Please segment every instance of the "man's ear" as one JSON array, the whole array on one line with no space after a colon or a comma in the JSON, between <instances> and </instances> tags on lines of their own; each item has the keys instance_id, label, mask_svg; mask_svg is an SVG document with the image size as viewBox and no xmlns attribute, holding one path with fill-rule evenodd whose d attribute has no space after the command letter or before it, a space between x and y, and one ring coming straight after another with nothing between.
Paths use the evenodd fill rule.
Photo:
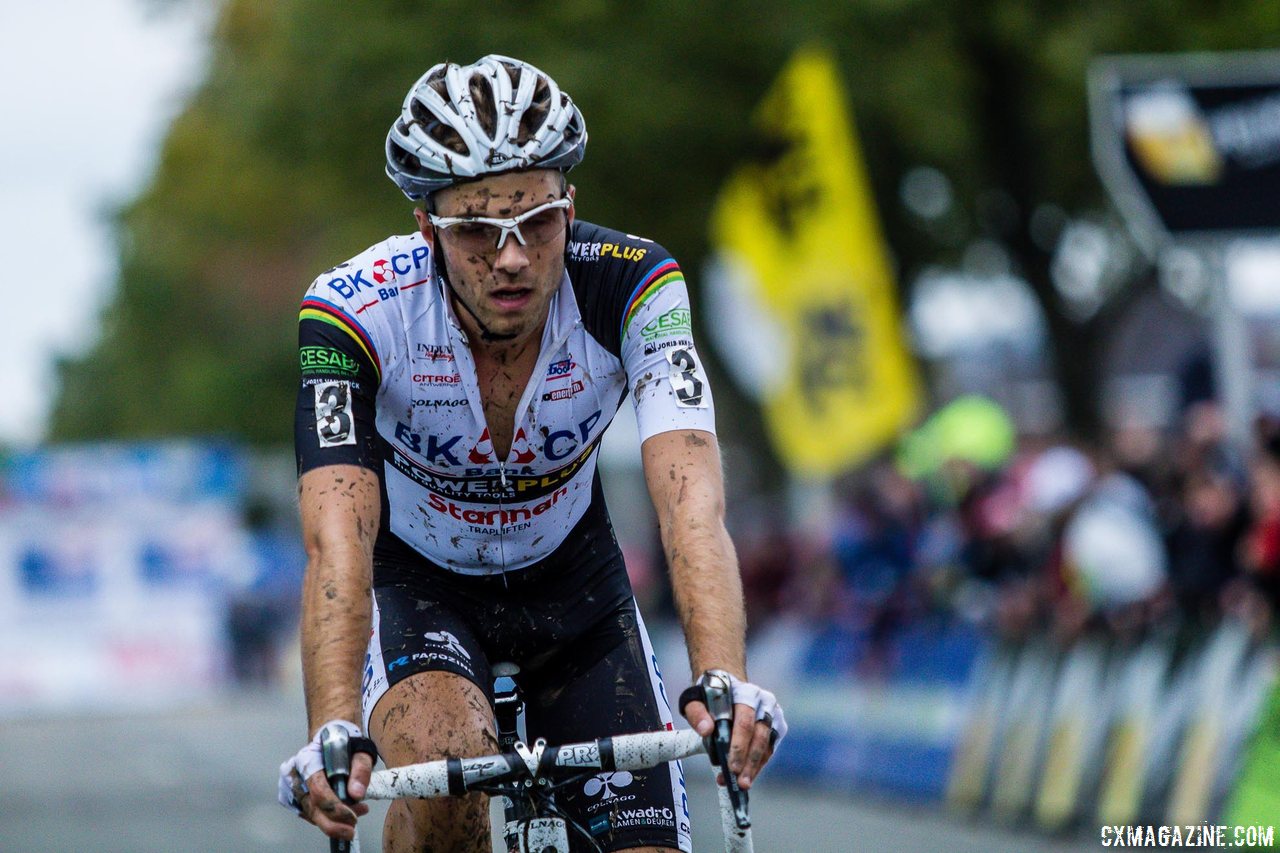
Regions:
<instances>
[{"instance_id":1,"label":"man's ear","mask_svg":"<svg viewBox=\"0 0 1280 853\"><path fill-rule=\"evenodd\" d=\"M572 184L568 184L566 191L566 195L572 202L576 196L576 187ZM567 209L568 222L571 226L575 218L575 207L572 203Z\"/></svg>"},{"instance_id":2,"label":"man's ear","mask_svg":"<svg viewBox=\"0 0 1280 853\"><path fill-rule=\"evenodd\" d=\"M428 246L434 251L434 229L431 224L427 214L423 208L415 208L414 214L419 230Z\"/></svg>"}]
</instances>

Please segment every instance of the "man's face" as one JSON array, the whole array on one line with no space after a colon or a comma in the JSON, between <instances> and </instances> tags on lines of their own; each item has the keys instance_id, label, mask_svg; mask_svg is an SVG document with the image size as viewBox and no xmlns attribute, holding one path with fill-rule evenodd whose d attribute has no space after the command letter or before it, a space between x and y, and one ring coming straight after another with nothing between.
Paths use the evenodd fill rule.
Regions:
<instances>
[{"instance_id":1,"label":"man's face","mask_svg":"<svg viewBox=\"0 0 1280 853\"><path fill-rule=\"evenodd\" d=\"M564 266L563 256L572 209L547 211L564 228L521 229L529 245L524 245L510 232L499 250L494 239L476 241L478 229L468 225L434 229L436 246L446 264L450 283L491 334L523 338L539 330L548 314L550 300L560 284ZM533 170L492 176L438 192L434 198L436 217L467 217L512 218L565 196L562 174L551 170ZM417 217L425 236L431 241L430 224L420 210ZM470 325L465 308L457 313L465 325Z\"/></svg>"}]
</instances>

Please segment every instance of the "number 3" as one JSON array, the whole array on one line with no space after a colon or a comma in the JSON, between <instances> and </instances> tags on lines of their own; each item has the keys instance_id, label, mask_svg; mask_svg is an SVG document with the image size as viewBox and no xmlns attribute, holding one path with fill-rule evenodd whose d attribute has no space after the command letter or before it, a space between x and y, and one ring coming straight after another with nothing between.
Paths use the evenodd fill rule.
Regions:
<instances>
[{"instance_id":1,"label":"number 3","mask_svg":"<svg viewBox=\"0 0 1280 853\"><path fill-rule=\"evenodd\" d=\"M328 447L355 444L356 440L351 413L351 401L350 386L348 382L334 382L329 384L317 385L315 389L316 403L315 407L317 431L320 447Z\"/></svg>"},{"instance_id":2,"label":"number 3","mask_svg":"<svg viewBox=\"0 0 1280 853\"><path fill-rule=\"evenodd\" d=\"M667 358L671 366L670 380L679 405L686 407L702 407L704 383L699 376L699 367L692 354L687 349L676 349L668 352Z\"/></svg>"}]
</instances>

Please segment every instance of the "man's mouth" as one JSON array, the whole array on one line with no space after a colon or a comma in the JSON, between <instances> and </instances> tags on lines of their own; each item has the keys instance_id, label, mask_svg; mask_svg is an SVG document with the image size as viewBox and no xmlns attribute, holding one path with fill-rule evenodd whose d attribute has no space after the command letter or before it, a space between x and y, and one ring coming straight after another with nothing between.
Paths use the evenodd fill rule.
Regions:
<instances>
[{"instance_id":1,"label":"man's mouth","mask_svg":"<svg viewBox=\"0 0 1280 853\"><path fill-rule=\"evenodd\" d=\"M500 309L511 310L517 310L524 307L530 299L534 289L526 287L502 287L490 291L490 297Z\"/></svg>"}]
</instances>

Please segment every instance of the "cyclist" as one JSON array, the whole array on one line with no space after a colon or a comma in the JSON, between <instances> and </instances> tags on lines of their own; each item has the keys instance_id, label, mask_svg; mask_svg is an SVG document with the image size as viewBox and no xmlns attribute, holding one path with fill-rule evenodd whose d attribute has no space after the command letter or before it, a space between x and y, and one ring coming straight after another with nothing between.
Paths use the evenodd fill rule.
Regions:
<instances>
[{"instance_id":1,"label":"cyclist","mask_svg":"<svg viewBox=\"0 0 1280 853\"><path fill-rule=\"evenodd\" d=\"M341 804L323 779L318 738L322 725L336 720L357 740L349 794L362 798L376 748L389 765L495 752L491 663L508 659L519 664L529 730L557 743L670 726L671 711L606 511L596 470L596 449L615 411L630 397L637 412L645 477L654 503L694 673L720 668L735 676L731 767L745 789L758 775L787 726L772 694L746 682L743 600L734 551L723 523L724 497L711 394L692 338L686 288L677 263L655 242L576 220L567 171L582 159L587 137L582 114L550 77L527 63L493 54L467 66L438 63L414 84L386 139L387 174L418 207L415 233L387 238L314 280L300 313L301 378L296 423L300 500L308 565L303 591L302 656L311 742L281 767L280 798L331 837L350 838L365 804ZM690 849L683 779L678 765L642 774L601 774L558 794L557 802L607 850ZM383 830L387 850L474 850L489 845L487 801L473 798L394 802ZM701 702L682 709L696 730L710 732L711 720Z\"/></svg>"}]
</instances>

